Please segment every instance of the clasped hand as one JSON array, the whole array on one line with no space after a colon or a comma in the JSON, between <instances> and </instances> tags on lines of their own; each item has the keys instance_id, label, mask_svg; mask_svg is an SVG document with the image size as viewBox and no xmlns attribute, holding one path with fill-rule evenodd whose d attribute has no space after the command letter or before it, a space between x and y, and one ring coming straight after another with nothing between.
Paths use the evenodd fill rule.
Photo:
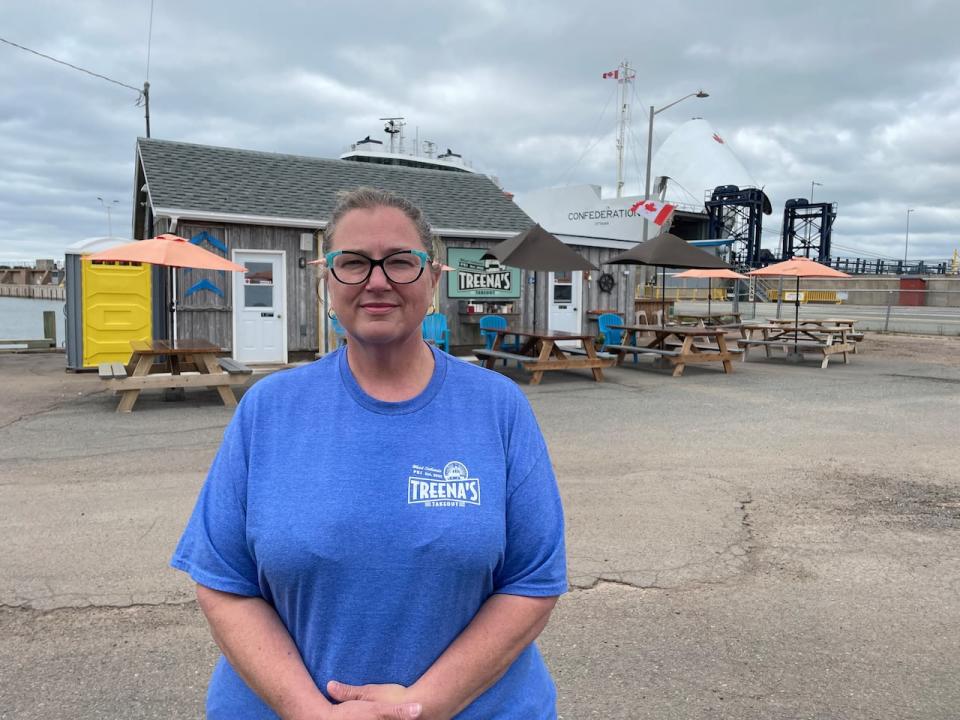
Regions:
<instances>
[{"instance_id":1,"label":"clasped hand","mask_svg":"<svg viewBox=\"0 0 960 720\"><path fill-rule=\"evenodd\" d=\"M327 694L340 704L332 706L325 717L331 720L415 720L421 717L422 707L419 703L409 701L407 688L397 684L376 684L356 686L330 681L327 686Z\"/></svg>"}]
</instances>

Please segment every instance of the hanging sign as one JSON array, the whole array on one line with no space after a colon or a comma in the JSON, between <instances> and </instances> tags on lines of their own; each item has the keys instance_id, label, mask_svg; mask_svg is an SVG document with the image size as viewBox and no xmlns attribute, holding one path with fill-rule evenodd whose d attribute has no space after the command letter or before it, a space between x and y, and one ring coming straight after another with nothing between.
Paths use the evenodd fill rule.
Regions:
<instances>
[{"instance_id":1,"label":"hanging sign","mask_svg":"<svg viewBox=\"0 0 960 720\"><path fill-rule=\"evenodd\" d=\"M464 248L448 247L447 252L447 263L452 269L448 274L448 298L520 298L521 269L504 266L485 248Z\"/></svg>"}]
</instances>

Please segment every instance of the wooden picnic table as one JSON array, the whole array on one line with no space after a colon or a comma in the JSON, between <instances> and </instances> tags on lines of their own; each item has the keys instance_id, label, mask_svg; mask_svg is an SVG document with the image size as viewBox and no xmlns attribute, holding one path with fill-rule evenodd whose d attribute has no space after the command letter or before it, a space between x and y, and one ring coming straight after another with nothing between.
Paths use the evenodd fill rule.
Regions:
<instances>
[{"instance_id":1,"label":"wooden picnic table","mask_svg":"<svg viewBox=\"0 0 960 720\"><path fill-rule=\"evenodd\" d=\"M673 376L678 377L682 375L687 364L721 362L725 373L733 373L731 361L732 354L726 343L726 334L724 329L679 325L660 325L639 324L635 325L615 325L610 327L624 331L621 345L607 345L605 350L617 354L617 364L621 365L627 354L654 354L666 359L673 365Z\"/></svg>"},{"instance_id":2,"label":"wooden picnic table","mask_svg":"<svg viewBox=\"0 0 960 720\"><path fill-rule=\"evenodd\" d=\"M815 325L839 327L843 327L849 330L853 330L857 320L848 318L800 318L797 322L792 318L772 318L768 320L767 324L782 325L792 325L797 324L801 326L806 325Z\"/></svg>"},{"instance_id":3,"label":"wooden picnic table","mask_svg":"<svg viewBox=\"0 0 960 720\"><path fill-rule=\"evenodd\" d=\"M112 389L122 394L116 412L131 412L142 390L193 387L215 387L224 405L235 408L237 401L231 386L245 384L252 372L249 367L229 358L218 357L223 353L220 347L206 340L193 339L172 341L166 340L131 341L132 354L127 364L109 363L100 365L100 376Z\"/></svg>"},{"instance_id":4,"label":"wooden picnic table","mask_svg":"<svg viewBox=\"0 0 960 720\"><path fill-rule=\"evenodd\" d=\"M706 326L729 325L738 325L742 324L742 313L730 311L725 312L721 311L712 311L710 312L681 312L675 313L674 317L680 324L689 323L697 324L701 323Z\"/></svg>"},{"instance_id":5,"label":"wooden picnic table","mask_svg":"<svg viewBox=\"0 0 960 720\"><path fill-rule=\"evenodd\" d=\"M602 368L613 366L617 358L607 353L598 354L594 346L594 335L507 327L491 329L497 335L491 349L481 348L473 351L478 358L483 360L486 368L493 369L497 360L515 360L526 370L532 373L530 385L539 385L544 372L574 369L591 369L595 381L603 382ZM519 340L519 348L516 353L501 350L505 336L516 336ZM566 346L560 345L564 341Z\"/></svg>"},{"instance_id":6,"label":"wooden picnic table","mask_svg":"<svg viewBox=\"0 0 960 720\"><path fill-rule=\"evenodd\" d=\"M766 324L744 325L746 337L737 341L744 350L743 358L745 362L751 346L763 346L767 358L772 357L770 349L783 349L786 356L801 359L805 353L820 354L822 358L821 368L827 368L831 356L842 354L844 363L848 363L848 353L856 353L856 346L848 337L852 332L851 326L844 323L830 323L808 319L797 323L780 321ZM762 334L759 339L757 333Z\"/></svg>"}]
</instances>

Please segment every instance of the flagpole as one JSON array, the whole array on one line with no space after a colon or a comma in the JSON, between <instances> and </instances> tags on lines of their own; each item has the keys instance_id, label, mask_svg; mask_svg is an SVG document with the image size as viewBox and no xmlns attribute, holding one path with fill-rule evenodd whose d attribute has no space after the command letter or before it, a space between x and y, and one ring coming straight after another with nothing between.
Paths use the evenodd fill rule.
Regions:
<instances>
[{"instance_id":1,"label":"flagpole","mask_svg":"<svg viewBox=\"0 0 960 720\"><path fill-rule=\"evenodd\" d=\"M622 190L624 185L623 172L625 145L625 137L626 127L629 121L629 105L627 101L627 84L630 79L630 68L628 60L624 60L620 66L623 77L618 80L620 87L620 102L621 108L617 144L618 157L616 191L616 198L622 197Z\"/></svg>"}]
</instances>

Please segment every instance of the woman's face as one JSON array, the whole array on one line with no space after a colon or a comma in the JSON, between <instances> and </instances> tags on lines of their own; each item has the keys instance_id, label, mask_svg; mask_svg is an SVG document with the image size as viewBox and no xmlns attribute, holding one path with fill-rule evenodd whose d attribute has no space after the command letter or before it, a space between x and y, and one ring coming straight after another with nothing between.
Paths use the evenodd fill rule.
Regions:
<instances>
[{"instance_id":1,"label":"woman's face","mask_svg":"<svg viewBox=\"0 0 960 720\"><path fill-rule=\"evenodd\" d=\"M332 308L349 335L360 341L379 345L405 340L415 333L419 336L421 323L432 300L438 273L428 264L416 281L408 284L396 284L387 279L381 267L374 267L370 277L363 283L352 285L339 282L328 267L328 286ZM330 249L356 252L376 260L401 250L425 250L414 225L401 210L390 207L379 207L369 210L365 209L351 210L341 218Z\"/></svg>"}]
</instances>

